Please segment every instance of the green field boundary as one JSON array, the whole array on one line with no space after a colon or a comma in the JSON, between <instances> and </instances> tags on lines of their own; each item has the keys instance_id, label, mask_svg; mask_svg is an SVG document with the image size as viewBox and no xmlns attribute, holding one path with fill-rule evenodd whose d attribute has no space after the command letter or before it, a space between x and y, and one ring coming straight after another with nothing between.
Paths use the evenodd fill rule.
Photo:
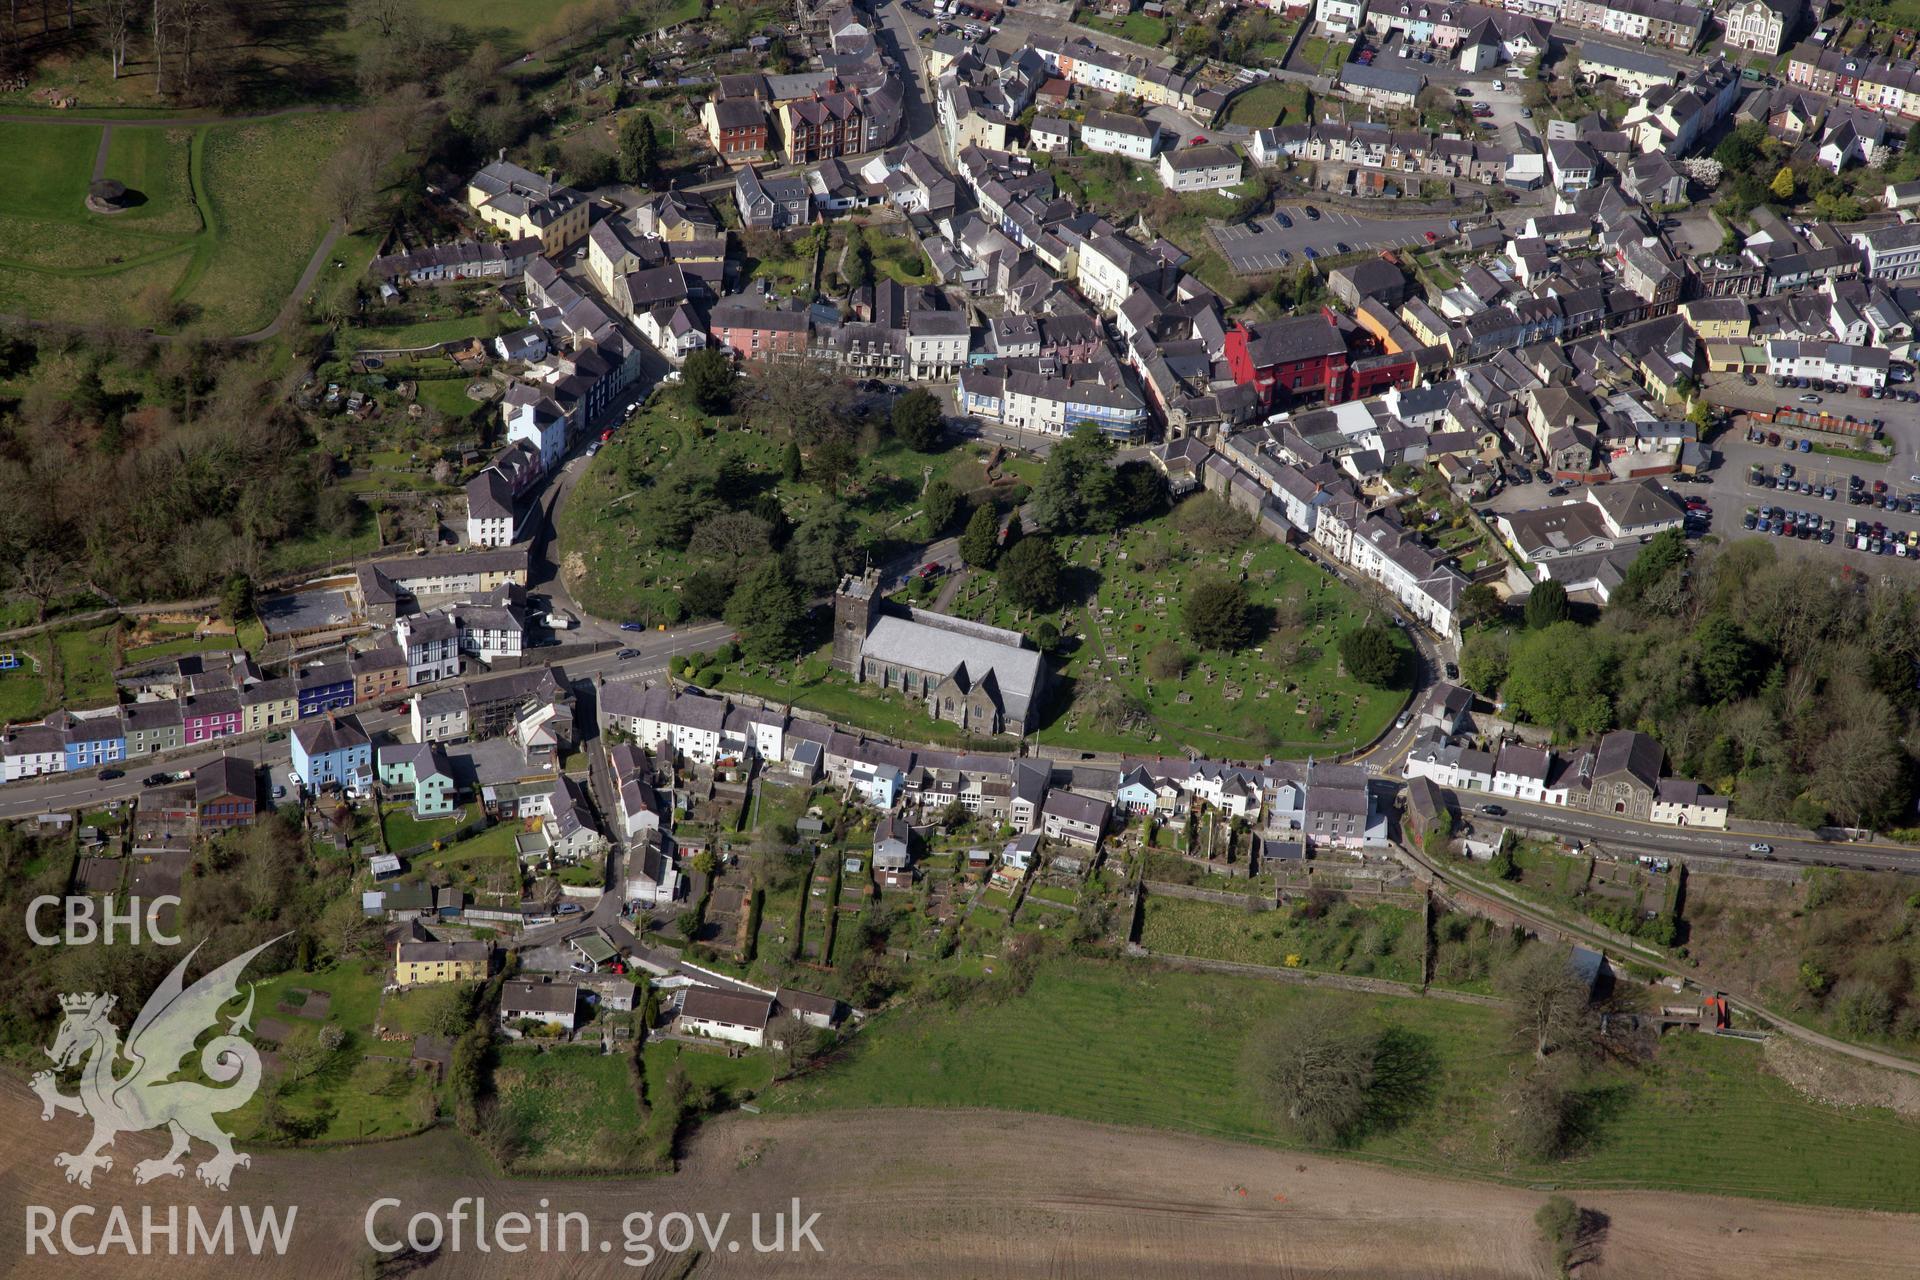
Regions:
<instances>
[{"instance_id":1,"label":"green field boundary","mask_svg":"<svg viewBox=\"0 0 1920 1280\"><path fill-rule=\"evenodd\" d=\"M202 230L197 240L194 256L170 296L177 302L183 302L208 268L219 241L218 225L207 190L204 174L207 128L203 126L194 130L189 140L188 184L190 195L202 221Z\"/></svg>"}]
</instances>

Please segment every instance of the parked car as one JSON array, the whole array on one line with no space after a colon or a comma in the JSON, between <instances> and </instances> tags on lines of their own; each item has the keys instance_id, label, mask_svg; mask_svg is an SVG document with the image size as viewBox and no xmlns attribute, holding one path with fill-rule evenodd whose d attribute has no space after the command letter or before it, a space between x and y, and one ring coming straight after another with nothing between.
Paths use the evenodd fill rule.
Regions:
<instances>
[{"instance_id":1,"label":"parked car","mask_svg":"<svg viewBox=\"0 0 1920 1280\"><path fill-rule=\"evenodd\" d=\"M1484 804L1480 806L1479 812L1491 817L1501 817L1505 815L1506 811L1503 806L1496 804Z\"/></svg>"},{"instance_id":2,"label":"parked car","mask_svg":"<svg viewBox=\"0 0 1920 1280\"><path fill-rule=\"evenodd\" d=\"M1321 215L1317 208L1307 204L1302 210L1306 217L1311 221L1320 221Z\"/></svg>"},{"instance_id":3,"label":"parked car","mask_svg":"<svg viewBox=\"0 0 1920 1280\"><path fill-rule=\"evenodd\" d=\"M1290 228L1294 225L1292 219L1282 210L1275 210L1273 217L1276 223L1283 228Z\"/></svg>"},{"instance_id":4,"label":"parked car","mask_svg":"<svg viewBox=\"0 0 1920 1280\"><path fill-rule=\"evenodd\" d=\"M103 768L95 775L99 781L110 781L125 777L124 771L116 768Z\"/></svg>"},{"instance_id":5,"label":"parked car","mask_svg":"<svg viewBox=\"0 0 1920 1280\"><path fill-rule=\"evenodd\" d=\"M1353 252L1352 247L1347 243L1343 241L1341 242L1336 242L1335 249L1336 253L1341 254L1345 254Z\"/></svg>"},{"instance_id":6,"label":"parked car","mask_svg":"<svg viewBox=\"0 0 1920 1280\"><path fill-rule=\"evenodd\" d=\"M1447 678L1451 680L1459 678L1459 670L1457 665L1453 662L1449 661L1444 664L1444 668Z\"/></svg>"},{"instance_id":7,"label":"parked car","mask_svg":"<svg viewBox=\"0 0 1920 1280\"><path fill-rule=\"evenodd\" d=\"M142 787L152 787L166 784L170 779L166 773L154 773L142 779Z\"/></svg>"},{"instance_id":8,"label":"parked car","mask_svg":"<svg viewBox=\"0 0 1920 1280\"><path fill-rule=\"evenodd\" d=\"M1798 403L1819 404L1823 402L1822 396L1815 394L1803 394L1797 397Z\"/></svg>"},{"instance_id":9,"label":"parked car","mask_svg":"<svg viewBox=\"0 0 1920 1280\"><path fill-rule=\"evenodd\" d=\"M1304 256L1310 261L1318 260L1319 254L1312 246L1308 246L1303 249Z\"/></svg>"},{"instance_id":10,"label":"parked car","mask_svg":"<svg viewBox=\"0 0 1920 1280\"><path fill-rule=\"evenodd\" d=\"M1503 79L1495 79L1492 83L1492 87L1495 92L1504 92L1506 87Z\"/></svg>"},{"instance_id":11,"label":"parked car","mask_svg":"<svg viewBox=\"0 0 1920 1280\"><path fill-rule=\"evenodd\" d=\"M271 794L273 799L277 800L284 799L286 794L286 789L284 785L280 784L274 784Z\"/></svg>"},{"instance_id":12,"label":"parked car","mask_svg":"<svg viewBox=\"0 0 1920 1280\"><path fill-rule=\"evenodd\" d=\"M636 621L626 621L621 623L619 629L624 632L640 632L646 629L643 623Z\"/></svg>"},{"instance_id":13,"label":"parked car","mask_svg":"<svg viewBox=\"0 0 1920 1280\"><path fill-rule=\"evenodd\" d=\"M1436 243L1438 238L1437 233L1431 230L1423 232L1425 241L1429 244Z\"/></svg>"}]
</instances>

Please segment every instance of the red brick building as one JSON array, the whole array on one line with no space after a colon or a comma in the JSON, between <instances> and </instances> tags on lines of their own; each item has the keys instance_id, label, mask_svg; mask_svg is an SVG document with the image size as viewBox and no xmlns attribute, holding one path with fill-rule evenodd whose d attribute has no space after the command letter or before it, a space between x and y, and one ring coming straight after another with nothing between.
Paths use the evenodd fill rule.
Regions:
<instances>
[{"instance_id":1,"label":"red brick building","mask_svg":"<svg viewBox=\"0 0 1920 1280\"><path fill-rule=\"evenodd\" d=\"M857 153L864 149L866 123L858 95L850 92L832 91L785 103L779 108L789 164L807 164Z\"/></svg>"}]
</instances>

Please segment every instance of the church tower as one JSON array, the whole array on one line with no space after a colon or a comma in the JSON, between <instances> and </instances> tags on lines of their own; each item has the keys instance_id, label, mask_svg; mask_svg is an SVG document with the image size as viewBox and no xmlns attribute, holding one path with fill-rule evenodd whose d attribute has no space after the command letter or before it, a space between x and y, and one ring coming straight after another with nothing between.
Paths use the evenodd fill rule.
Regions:
<instances>
[{"instance_id":1,"label":"church tower","mask_svg":"<svg viewBox=\"0 0 1920 1280\"><path fill-rule=\"evenodd\" d=\"M881 599L879 571L873 568L858 576L848 574L843 577L834 599L834 625L831 661L833 668L857 680L860 676L860 660L866 637L873 625Z\"/></svg>"}]
</instances>

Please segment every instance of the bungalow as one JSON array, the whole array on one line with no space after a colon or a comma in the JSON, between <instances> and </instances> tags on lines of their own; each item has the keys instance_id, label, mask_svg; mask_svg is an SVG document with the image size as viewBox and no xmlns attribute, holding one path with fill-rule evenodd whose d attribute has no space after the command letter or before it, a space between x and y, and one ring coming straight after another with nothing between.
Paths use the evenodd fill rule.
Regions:
<instances>
[{"instance_id":1,"label":"bungalow","mask_svg":"<svg viewBox=\"0 0 1920 1280\"><path fill-rule=\"evenodd\" d=\"M776 993L776 1004L780 1013L791 1016L803 1024L820 1029L831 1029L842 1019L843 1007L839 1001L833 998L782 986Z\"/></svg>"},{"instance_id":2,"label":"bungalow","mask_svg":"<svg viewBox=\"0 0 1920 1280\"><path fill-rule=\"evenodd\" d=\"M506 981L502 986L499 1000L500 1022L505 1025L528 1021L557 1027L568 1032L575 1030L578 989L574 982L547 976Z\"/></svg>"},{"instance_id":3,"label":"bungalow","mask_svg":"<svg viewBox=\"0 0 1920 1280\"><path fill-rule=\"evenodd\" d=\"M759 1048L765 1046L767 1029L773 1015L774 998L750 990L740 989L723 990L705 986L692 986L683 995L677 1022L679 1031L686 1034L698 1034Z\"/></svg>"}]
</instances>

